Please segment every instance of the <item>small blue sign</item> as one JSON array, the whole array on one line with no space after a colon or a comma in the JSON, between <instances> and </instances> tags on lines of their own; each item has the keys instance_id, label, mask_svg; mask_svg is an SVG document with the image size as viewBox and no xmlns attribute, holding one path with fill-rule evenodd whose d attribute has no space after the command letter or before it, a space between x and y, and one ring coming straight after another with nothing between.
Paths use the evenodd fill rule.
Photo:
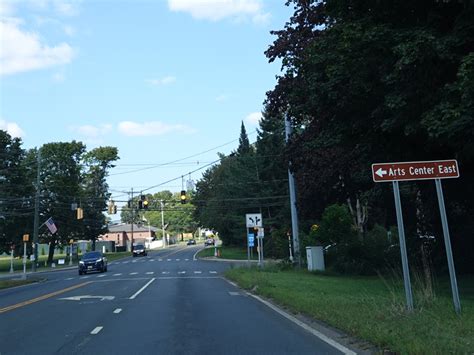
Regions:
<instances>
[{"instance_id":1,"label":"small blue sign","mask_svg":"<svg viewBox=\"0 0 474 355\"><path fill-rule=\"evenodd\" d=\"M248 247L254 247L254 241L255 239L254 234L248 234Z\"/></svg>"}]
</instances>

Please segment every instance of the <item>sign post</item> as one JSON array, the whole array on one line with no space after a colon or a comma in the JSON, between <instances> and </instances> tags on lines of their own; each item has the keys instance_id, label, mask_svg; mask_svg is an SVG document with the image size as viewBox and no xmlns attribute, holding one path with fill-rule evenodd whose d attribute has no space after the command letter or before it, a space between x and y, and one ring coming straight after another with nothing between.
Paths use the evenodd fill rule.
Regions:
<instances>
[{"instance_id":1,"label":"sign post","mask_svg":"<svg viewBox=\"0 0 474 355\"><path fill-rule=\"evenodd\" d=\"M372 176L374 182L392 182L393 184L398 226L400 238L400 244L405 286L405 291L407 299L407 306L410 311L413 309L413 304L406 249L403 220L398 183L398 181L427 180L435 180L443 231L448 263L454 306L456 313L460 315L461 309L455 271L447 219L446 215L444 199L442 191L441 179L454 178L459 178L459 170L457 160L451 160L424 161L408 162L382 163L372 164Z\"/></svg>"},{"instance_id":2,"label":"sign post","mask_svg":"<svg viewBox=\"0 0 474 355\"><path fill-rule=\"evenodd\" d=\"M261 213L254 213L250 214L246 214L246 221L247 233L248 237L247 239L248 257L248 261L250 265L250 246L254 247L254 238L257 237L258 252L259 258L259 266L260 264L260 242L257 236L249 231L249 229L262 228L263 226L263 222ZM251 234L252 236L252 243L251 240Z\"/></svg>"},{"instance_id":3,"label":"sign post","mask_svg":"<svg viewBox=\"0 0 474 355\"><path fill-rule=\"evenodd\" d=\"M29 240L29 234L24 234L23 237L24 247L23 264L23 278L26 279L26 271L27 253L26 254L27 247L27 243Z\"/></svg>"}]
</instances>

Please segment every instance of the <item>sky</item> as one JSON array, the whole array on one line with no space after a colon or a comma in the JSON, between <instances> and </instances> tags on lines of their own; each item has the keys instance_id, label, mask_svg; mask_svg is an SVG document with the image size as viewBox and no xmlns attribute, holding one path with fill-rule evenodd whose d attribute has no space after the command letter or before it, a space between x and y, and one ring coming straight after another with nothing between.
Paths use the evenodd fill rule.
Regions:
<instances>
[{"instance_id":1,"label":"sky","mask_svg":"<svg viewBox=\"0 0 474 355\"><path fill-rule=\"evenodd\" d=\"M200 178L205 166L218 159L217 152L228 154L237 148L241 122L245 124L251 143L255 138L266 92L274 88L282 63L270 63L263 53L276 38L269 31L282 29L294 10L284 5L285 0L99 0L66 1L58 0L1 0L0 8L0 129L7 130L12 136L21 138L25 149L39 147L46 143L80 141L90 150L100 146L117 146L120 158L107 179L114 200L126 199L128 191L152 193L163 190L179 191L190 180L195 181Z\"/></svg>"}]
</instances>

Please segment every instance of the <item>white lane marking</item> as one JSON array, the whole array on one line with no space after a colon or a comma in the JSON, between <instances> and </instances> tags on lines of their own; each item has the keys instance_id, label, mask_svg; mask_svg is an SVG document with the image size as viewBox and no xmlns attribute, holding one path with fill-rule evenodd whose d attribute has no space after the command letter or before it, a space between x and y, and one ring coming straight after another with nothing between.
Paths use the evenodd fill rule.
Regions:
<instances>
[{"instance_id":1,"label":"white lane marking","mask_svg":"<svg viewBox=\"0 0 474 355\"><path fill-rule=\"evenodd\" d=\"M123 274L121 273L115 273L117 274L113 274L113 276L120 276Z\"/></svg>"},{"instance_id":2,"label":"white lane marking","mask_svg":"<svg viewBox=\"0 0 474 355\"><path fill-rule=\"evenodd\" d=\"M136 263L138 261L134 260L133 259L132 263Z\"/></svg>"},{"instance_id":3,"label":"white lane marking","mask_svg":"<svg viewBox=\"0 0 474 355\"><path fill-rule=\"evenodd\" d=\"M232 296L240 296L240 293L238 292L229 292L229 295Z\"/></svg>"},{"instance_id":4,"label":"white lane marking","mask_svg":"<svg viewBox=\"0 0 474 355\"><path fill-rule=\"evenodd\" d=\"M80 277L80 279L86 279L91 277L89 276L84 276Z\"/></svg>"},{"instance_id":5,"label":"white lane marking","mask_svg":"<svg viewBox=\"0 0 474 355\"><path fill-rule=\"evenodd\" d=\"M203 272L201 271L194 271L194 274L200 274Z\"/></svg>"},{"instance_id":6,"label":"white lane marking","mask_svg":"<svg viewBox=\"0 0 474 355\"><path fill-rule=\"evenodd\" d=\"M106 276L104 273L103 275L99 275L96 277L101 278Z\"/></svg>"},{"instance_id":7,"label":"white lane marking","mask_svg":"<svg viewBox=\"0 0 474 355\"><path fill-rule=\"evenodd\" d=\"M178 274L186 274L186 271L179 271Z\"/></svg>"},{"instance_id":8,"label":"white lane marking","mask_svg":"<svg viewBox=\"0 0 474 355\"><path fill-rule=\"evenodd\" d=\"M263 299L258 296L254 295L248 292L247 295L252 297L261 302L282 316L286 318L304 329L320 339L343 353L347 355L356 355L356 353L339 343L320 332L312 328L306 324L291 315L287 313Z\"/></svg>"},{"instance_id":9,"label":"white lane marking","mask_svg":"<svg viewBox=\"0 0 474 355\"><path fill-rule=\"evenodd\" d=\"M176 261L180 261L180 259L175 259Z\"/></svg>"},{"instance_id":10,"label":"white lane marking","mask_svg":"<svg viewBox=\"0 0 474 355\"><path fill-rule=\"evenodd\" d=\"M153 272L146 272L147 275L152 275L155 273Z\"/></svg>"},{"instance_id":11,"label":"white lane marking","mask_svg":"<svg viewBox=\"0 0 474 355\"><path fill-rule=\"evenodd\" d=\"M103 328L102 326L99 326L97 327L93 330L92 330L90 334L93 335L95 335L99 333Z\"/></svg>"},{"instance_id":12,"label":"white lane marking","mask_svg":"<svg viewBox=\"0 0 474 355\"><path fill-rule=\"evenodd\" d=\"M131 272L131 273L128 274L130 275L136 275L139 273L135 272Z\"/></svg>"},{"instance_id":13,"label":"white lane marking","mask_svg":"<svg viewBox=\"0 0 474 355\"><path fill-rule=\"evenodd\" d=\"M201 250L196 251L196 252L193 256L193 261L196 261L197 260L196 256L199 252Z\"/></svg>"},{"instance_id":14,"label":"white lane marking","mask_svg":"<svg viewBox=\"0 0 474 355\"><path fill-rule=\"evenodd\" d=\"M210 274L217 274L217 272L215 271L209 271Z\"/></svg>"},{"instance_id":15,"label":"white lane marking","mask_svg":"<svg viewBox=\"0 0 474 355\"><path fill-rule=\"evenodd\" d=\"M153 278L139 290L133 295L128 299L134 299L142 292L154 281L155 281L155 278Z\"/></svg>"},{"instance_id":16,"label":"white lane marking","mask_svg":"<svg viewBox=\"0 0 474 355\"><path fill-rule=\"evenodd\" d=\"M115 309L113 313L116 314L118 314L123 310L120 308L116 309Z\"/></svg>"},{"instance_id":17,"label":"white lane marking","mask_svg":"<svg viewBox=\"0 0 474 355\"><path fill-rule=\"evenodd\" d=\"M167 259L168 262L172 261L172 259Z\"/></svg>"},{"instance_id":18,"label":"white lane marking","mask_svg":"<svg viewBox=\"0 0 474 355\"><path fill-rule=\"evenodd\" d=\"M128 261L125 261L121 263L126 264L130 262Z\"/></svg>"},{"instance_id":19,"label":"white lane marking","mask_svg":"<svg viewBox=\"0 0 474 355\"><path fill-rule=\"evenodd\" d=\"M163 271L162 274L169 274L171 272Z\"/></svg>"},{"instance_id":20,"label":"white lane marking","mask_svg":"<svg viewBox=\"0 0 474 355\"><path fill-rule=\"evenodd\" d=\"M73 280L73 278L67 278L64 280Z\"/></svg>"},{"instance_id":21,"label":"white lane marking","mask_svg":"<svg viewBox=\"0 0 474 355\"><path fill-rule=\"evenodd\" d=\"M185 259L185 261L189 261L189 259Z\"/></svg>"},{"instance_id":22,"label":"white lane marking","mask_svg":"<svg viewBox=\"0 0 474 355\"><path fill-rule=\"evenodd\" d=\"M159 259L157 260L159 261L163 261L163 259L161 258Z\"/></svg>"},{"instance_id":23,"label":"white lane marking","mask_svg":"<svg viewBox=\"0 0 474 355\"><path fill-rule=\"evenodd\" d=\"M156 260L155 259L151 259L148 261L152 262Z\"/></svg>"}]
</instances>

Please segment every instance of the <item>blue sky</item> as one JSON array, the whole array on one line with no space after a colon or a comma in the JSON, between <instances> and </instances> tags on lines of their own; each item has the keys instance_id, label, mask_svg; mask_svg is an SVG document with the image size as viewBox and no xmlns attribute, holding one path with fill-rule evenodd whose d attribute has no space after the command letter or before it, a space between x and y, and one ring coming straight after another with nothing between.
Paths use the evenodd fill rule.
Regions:
<instances>
[{"instance_id":1,"label":"blue sky","mask_svg":"<svg viewBox=\"0 0 474 355\"><path fill-rule=\"evenodd\" d=\"M189 173L217 159L217 152L227 153L237 148L241 121L245 123L251 142L256 139L255 133L266 92L274 87L281 63L269 63L264 52L275 38L269 31L282 29L292 13L283 0L240 0L68 1L50 0L10 1L0 2L0 129L8 130L11 135L21 137L25 148L37 147L45 143L76 140L84 142L89 150L99 146L117 146L120 158L108 181L114 196L119 200L122 192L131 190L153 192L165 189L179 191L183 180L199 179L201 172ZM156 187L174 178L179 180ZM161 164L181 160L172 164Z\"/></svg>"}]
</instances>

